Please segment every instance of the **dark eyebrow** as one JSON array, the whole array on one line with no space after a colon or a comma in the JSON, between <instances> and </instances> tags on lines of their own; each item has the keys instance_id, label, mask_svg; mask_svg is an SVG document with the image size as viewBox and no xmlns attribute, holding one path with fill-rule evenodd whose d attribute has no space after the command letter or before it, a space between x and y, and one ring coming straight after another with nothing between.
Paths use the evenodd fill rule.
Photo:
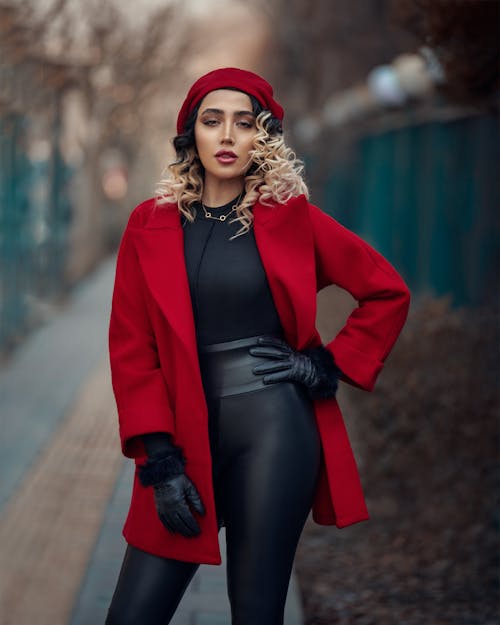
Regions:
<instances>
[{"instance_id":1,"label":"dark eyebrow","mask_svg":"<svg viewBox=\"0 0 500 625\"><path fill-rule=\"evenodd\" d=\"M210 113L222 115L224 114L224 111L220 109L214 108L206 108L208 109L203 110L201 114ZM249 115L255 118L255 114L251 111L241 110L243 111L236 111L233 115L240 117L242 116Z\"/></svg>"}]
</instances>

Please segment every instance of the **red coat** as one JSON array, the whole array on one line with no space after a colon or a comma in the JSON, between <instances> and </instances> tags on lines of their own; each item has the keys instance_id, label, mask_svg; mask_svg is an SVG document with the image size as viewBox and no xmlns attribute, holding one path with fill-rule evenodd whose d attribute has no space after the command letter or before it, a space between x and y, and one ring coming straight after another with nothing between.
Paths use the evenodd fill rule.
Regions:
<instances>
[{"instance_id":1,"label":"red coat","mask_svg":"<svg viewBox=\"0 0 500 625\"><path fill-rule=\"evenodd\" d=\"M123 454L142 464L145 460L143 444L135 436L150 432L165 431L172 433L176 444L182 447L187 460L186 471L197 487L206 508L205 517L198 517L202 533L194 539L169 533L156 514L152 488L143 487L135 475L131 505L122 534L130 544L154 554L186 561L216 564L221 563L212 484L207 409L198 362L194 321L183 251L183 232L176 204L157 206L152 198L138 205L132 213L122 239L118 255L109 330L109 347L113 388L117 405ZM322 342L315 326L317 291L329 284L336 284L350 292L359 303L335 338L327 344L348 382L366 390L372 390L378 374L406 319L409 303L409 291L399 274L380 254L301 195L283 204L268 206L257 203L253 206L255 239L287 341L297 350L318 345ZM315 417L322 441L323 459L313 509L315 522L343 527L369 518L355 462L339 407L335 398L314 401Z\"/></svg>"}]
</instances>

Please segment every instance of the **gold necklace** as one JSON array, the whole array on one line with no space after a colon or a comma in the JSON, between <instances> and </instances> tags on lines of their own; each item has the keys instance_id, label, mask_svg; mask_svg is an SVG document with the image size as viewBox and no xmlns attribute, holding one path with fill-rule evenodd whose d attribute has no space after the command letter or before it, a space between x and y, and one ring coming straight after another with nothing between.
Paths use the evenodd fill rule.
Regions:
<instances>
[{"instance_id":1,"label":"gold necklace","mask_svg":"<svg viewBox=\"0 0 500 625\"><path fill-rule=\"evenodd\" d=\"M222 222L226 220L229 215L236 210L243 195L243 191L237 199L236 202L229 211L228 213L218 216L213 216L211 212L207 210L207 209L201 200L200 201L202 207L206 218L218 220Z\"/></svg>"}]
</instances>

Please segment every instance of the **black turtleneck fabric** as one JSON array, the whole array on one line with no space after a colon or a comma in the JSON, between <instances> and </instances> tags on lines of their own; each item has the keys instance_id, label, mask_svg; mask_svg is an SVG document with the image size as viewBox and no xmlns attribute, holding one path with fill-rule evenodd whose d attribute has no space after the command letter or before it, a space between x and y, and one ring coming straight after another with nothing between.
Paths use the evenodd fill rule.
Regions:
<instances>
[{"instance_id":1,"label":"black turtleneck fabric","mask_svg":"<svg viewBox=\"0 0 500 625\"><path fill-rule=\"evenodd\" d=\"M233 340L265 333L279 333L283 331L255 241L253 227L246 233L234 239L229 240L241 227L241 222L228 223L237 214L233 211L226 221L206 218L201 204L196 204L196 217L193 224L183 217L184 241L184 252L193 308L198 344L203 345ZM239 198L219 207L205 207L214 216L226 215Z\"/></svg>"}]
</instances>

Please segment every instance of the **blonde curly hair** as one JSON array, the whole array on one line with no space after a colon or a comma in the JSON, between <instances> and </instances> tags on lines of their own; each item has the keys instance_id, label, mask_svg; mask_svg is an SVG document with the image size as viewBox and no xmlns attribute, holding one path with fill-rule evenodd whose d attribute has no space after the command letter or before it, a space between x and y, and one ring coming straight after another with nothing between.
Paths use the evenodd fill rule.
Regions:
<instances>
[{"instance_id":1,"label":"blonde curly hair","mask_svg":"<svg viewBox=\"0 0 500 625\"><path fill-rule=\"evenodd\" d=\"M271 201L279 203L287 202L290 198L303 194L308 198L309 192L303 177L304 166L302 161L296 157L294 151L285 144L280 123L268 110L261 110L256 117L256 134L253 140L253 148L250 152L250 166L245 177L244 194L235 211L236 217L228 222L240 221L242 227L229 239L231 240L248 232L253 222L253 215L251 208L257 200L266 205L270 205ZM180 212L189 222L193 222L195 217L194 204L201 202L203 190L203 181L204 169L199 159L195 145L182 145L182 135L174 139L178 159L166 167L164 173L168 175L159 181L156 191L157 205L176 202ZM192 125L196 117L197 109L191 120ZM258 102L253 104L259 108Z\"/></svg>"}]
</instances>

